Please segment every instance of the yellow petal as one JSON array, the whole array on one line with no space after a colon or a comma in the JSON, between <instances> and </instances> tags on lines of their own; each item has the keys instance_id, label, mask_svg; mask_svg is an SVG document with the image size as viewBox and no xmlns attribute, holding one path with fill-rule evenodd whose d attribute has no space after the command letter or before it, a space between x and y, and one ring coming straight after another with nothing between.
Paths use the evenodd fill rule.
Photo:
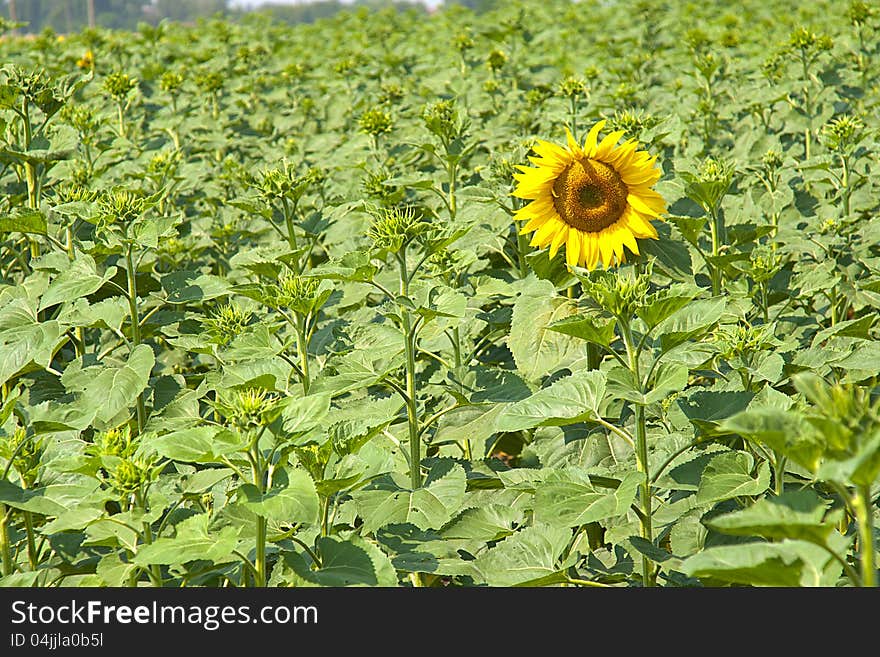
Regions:
<instances>
[{"instance_id":1,"label":"yellow petal","mask_svg":"<svg viewBox=\"0 0 880 657\"><path fill-rule=\"evenodd\" d=\"M520 231L520 234L524 234L535 231L548 222L548 218L545 216L534 216L526 223Z\"/></svg>"},{"instance_id":2,"label":"yellow petal","mask_svg":"<svg viewBox=\"0 0 880 657\"><path fill-rule=\"evenodd\" d=\"M654 193L655 197L644 192L635 193L631 190L627 197L627 202L636 210L642 214L650 216L658 216L666 210L665 202L659 194Z\"/></svg>"},{"instance_id":3,"label":"yellow petal","mask_svg":"<svg viewBox=\"0 0 880 657\"><path fill-rule=\"evenodd\" d=\"M627 224L623 224L619 232L622 244L634 254L639 256L639 250L637 242L633 233Z\"/></svg>"},{"instance_id":4,"label":"yellow petal","mask_svg":"<svg viewBox=\"0 0 880 657\"><path fill-rule=\"evenodd\" d=\"M648 238L653 239L657 239L658 235L656 230L649 219L634 211L630 210L631 211L625 214L627 225L635 237L644 239Z\"/></svg>"},{"instance_id":5,"label":"yellow petal","mask_svg":"<svg viewBox=\"0 0 880 657\"><path fill-rule=\"evenodd\" d=\"M558 223L553 221L547 221L535 231L530 242L530 246L543 247L550 243L551 239L558 228Z\"/></svg>"},{"instance_id":6,"label":"yellow petal","mask_svg":"<svg viewBox=\"0 0 880 657\"><path fill-rule=\"evenodd\" d=\"M594 233L587 233L582 238L583 245L585 253L584 256L584 265L587 269L592 270L597 266L599 258L599 247L597 235Z\"/></svg>"},{"instance_id":7,"label":"yellow petal","mask_svg":"<svg viewBox=\"0 0 880 657\"><path fill-rule=\"evenodd\" d=\"M615 147L620 138L626 133L622 129L608 134L598 145L595 152L594 159L602 161L608 161L608 157Z\"/></svg>"},{"instance_id":8,"label":"yellow petal","mask_svg":"<svg viewBox=\"0 0 880 657\"><path fill-rule=\"evenodd\" d=\"M566 246L566 262L570 268L577 265L580 256L581 240L581 233L577 230L569 230Z\"/></svg>"},{"instance_id":9,"label":"yellow petal","mask_svg":"<svg viewBox=\"0 0 880 657\"><path fill-rule=\"evenodd\" d=\"M538 140L536 144L531 148L534 152L543 158L552 162L555 161L565 162L570 161L571 157L569 153L562 147L556 144L543 140Z\"/></svg>"},{"instance_id":10,"label":"yellow petal","mask_svg":"<svg viewBox=\"0 0 880 657\"><path fill-rule=\"evenodd\" d=\"M583 151L587 157L592 158L594 157L598 139L598 135L607 122L604 119L599 121L592 127L587 136L584 143Z\"/></svg>"},{"instance_id":11,"label":"yellow petal","mask_svg":"<svg viewBox=\"0 0 880 657\"><path fill-rule=\"evenodd\" d=\"M598 247L603 265L606 269L611 265L614 256L613 241L607 228L597 235L597 239Z\"/></svg>"},{"instance_id":12,"label":"yellow petal","mask_svg":"<svg viewBox=\"0 0 880 657\"><path fill-rule=\"evenodd\" d=\"M568 149L574 156L578 157L582 156L582 152L580 147L576 140L575 140L568 127L565 128L567 140Z\"/></svg>"},{"instance_id":13,"label":"yellow petal","mask_svg":"<svg viewBox=\"0 0 880 657\"><path fill-rule=\"evenodd\" d=\"M549 255L550 259L554 258L562 244L566 242L570 228L566 223L562 228L558 230L556 234L553 238L550 245Z\"/></svg>"}]
</instances>

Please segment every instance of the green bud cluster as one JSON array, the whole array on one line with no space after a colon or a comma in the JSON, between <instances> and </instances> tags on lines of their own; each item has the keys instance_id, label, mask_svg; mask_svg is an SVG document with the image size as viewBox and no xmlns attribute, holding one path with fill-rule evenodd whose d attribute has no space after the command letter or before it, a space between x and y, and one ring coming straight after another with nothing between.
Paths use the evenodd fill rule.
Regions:
<instances>
[{"instance_id":1,"label":"green bud cluster","mask_svg":"<svg viewBox=\"0 0 880 657\"><path fill-rule=\"evenodd\" d=\"M43 452L43 441L36 439L34 435L29 435L25 427L18 427L5 440L0 438L0 453L10 459L12 467L19 475L26 488L32 487L37 480L41 457Z\"/></svg>"},{"instance_id":2,"label":"green bud cluster","mask_svg":"<svg viewBox=\"0 0 880 657\"><path fill-rule=\"evenodd\" d=\"M103 83L103 89L112 99L118 103L124 102L128 96L138 85L137 79L133 78L123 71L115 71L107 76Z\"/></svg>"},{"instance_id":3,"label":"green bud cluster","mask_svg":"<svg viewBox=\"0 0 880 657\"><path fill-rule=\"evenodd\" d=\"M95 446L99 454L103 456L116 456L122 458L126 458L133 455L137 446L133 440L130 426L127 424L119 427L112 428L99 434L95 440Z\"/></svg>"},{"instance_id":4,"label":"green bud cluster","mask_svg":"<svg viewBox=\"0 0 880 657\"><path fill-rule=\"evenodd\" d=\"M172 71L166 71L160 78L159 86L161 91L173 95L179 92L185 79L181 73Z\"/></svg>"},{"instance_id":5,"label":"green bud cluster","mask_svg":"<svg viewBox=\"0 0 880 657\"><path fill-rule=\"evenodd\" d=\"M301 315L307 315L314 311L319 298L320 279L286 273L279 278L274 302L278 307L291 309Z\"/></svg>"},{"instance_id":6,"label":"green bud cluster","mask_svg":"<svg viewBox=\"0 0 880 657\"><path fill-rule=\"evenodd\" d=\"M823 127L824 140L827 147L833 151L844 152L851 150L853 146L857 145L864 131L865 125L858 117L845 115L831 120Z\"/></svg>"},{"instance_id":7,"label":"green bud cluster","mask_svg":"<svg viewBox=\"0 0 880 657\"><path fill-rule=\"evenodd\" d=\"M390 132L393 127L393 120L390 113L380 108L376 107L367 110L361 114L359 121L360 131L374 137Z\"/></svg>"},{"instance_id":8,"label":"green bud cluster","mask_svg":"<svg viewBox=\"0 0 880 657\"><path fill-rule=\"evenodd\" d=\"M233 339L244 332L252 317L251 313L242 309L236 305L228 303L213 310L210 316L203 319L203 325L216 344L226 345Z\"/></svg>"},{"instance_id":9,"label":"green bud cluster","mask_svg":"<svg viewBox=\"0 0 880 657\"><path fill-rule=\"evenodd\" d=\"M614 115L607 120L608 124L608 129L613 131L622 130L628 135L638 136L641 132L651 129L660 123L659 119L648 113L642 110L637 111L630 109L616 111Z\"/></svg>"},{"instance_id":10,"label":"green bud cluster","mask_svg":"<svg viewBox=\"0 0 880 657\"><path fill-rule=\"evenodd\" d=\"M383 82L380 87L379 103L385 105L391 105L397 103L404 97L405 93L401 85L395 82Z\"/></svg>"},{"instance_id":11,"label":"green bud cluster","mask_svg":"<svg viewBox=\"0 0 880 657\"><path fill-rule=\"evenodd\" d=\"M218 398L214 404L218 411L234 426L241 431L247 431L267 425L274 419L274 413L278 404L278 398L268 394L265 389L249 388L228 391Z\"/></svg>"},{"instance_id":12,"label":"green bud cluster","mask_svg":"<svg viewBox=\"0 0 880 657\"><path fill-rule=\"evenodd\" d=\"M154 473L151 462L131 457L125 457L120 460L112 470L110 477L110 483L118 492L124 495L131 495L142 491L144 486L150 483L154 479Z\"/></svg>"},{"instance_id":13,"label":"green bud cluster","mask_svg":"<svg viewBox=\"0 0 880 657\"><path fill-rule=\"evenodd\" d=\"M599 305L621 321L630 322L636 311L647 302L650 286L650 273L636 273L632 268L628 274L621 271L615 273L605 272L598 272L589 277L579 276L585 294L595 300Z\"/></svg>"},{"instance_id":14,"label":"green bud cluster","mask_svg":"<svg viewBox=\"0 0 880 657\"><path fill-rule=\"evenodd\" d=\"M783 155L776 150L770 149L762 156L762 164L765 170L769 172L773 172L780 168L783 162Z\"/></svg>"},{"instance_id":15,"label":"green bud cluster","mask_svg":"<svg viewBox=\"0 0 880 657\"><path fill-rule=\"evenodd\" d=\"M584 79L573 75L569 75L559 82L558 89L559 95L571 99L577 98L585 95L588 91L588 85Z\"/></svg>"},{"instance_id":16,"label":"green bud cluster","mask_svg":"<svg viewBox=\"0 0 880 657\"><path fill-rule=\"evenodd\" d=\"M851 0L850 4L847 10L847 17L852 25L859 27L864 26L875 12L869 5L861 0Z\"/></svg>"},{"instance_id":17,"label":"green bud cluster","mask_svg":"<svg viewBox=\"0 0 880 657\"><path fill-rule=\"evenodd\" d=\"M498 49L494 49L487 55L486 62L489 69L494 73L496 73L502 69L509 59L507 54L502 50Z\"/></svg>"},{"instance_id":18,"label":"green bud cluster","mask_svg":"<svg viewBox=\"0 0 880 657\"><path fill-rule=\"evenodd\" d=\"M61 120L72 126L81 136L90 135L96 132L100 124L92 108L84 105L80 105L68 104L61 110L60 115Z\"/></svg>"},{"instance_id":19,"label":"green bud cluster","mask_svg":"<svg viewBox=\"0 0 880 657\"><path fill-rule=\"evenodd\" d=\"M812 32L804 27L800 27L792 32L786 45L789 50L799 50L805 53L809 53L818 54L819 52L831 50L833 46L833 41L829 36Z\"/></svg>"},{"instance_id":20,"label":"green bud cluster","mask_svg":"<svg viewBox=\"0 0 880 657\"><path fill-rule=\"evenodd\" d=\"M463 135L467 127L467 120L460 115L453 100L440 100L425 106L422 112L422 118L427 129L443 141L448 143Z\"/></svg>"},{"instance_id":21,"label":"green bud cluster","mask_svg":"<svg viewBox=\"0 0 880 657\"><path fill-rule=\"evenodd\" d=\"M98 200L99 211L105 224L122 223L128 223L142 215L147 207L146 200L135 192L125 189L115 189L101 195Z\"/></svg>"},{"instance_id":22,"label":"green bud cluster","mask_svg":"<svg viewBox=\"0 0 880 657\"><path fill-rule=\"evenodd\" d=\"M454 47L462 54L470 49L474 48L475 43L471 35L463 31L455 36L452 41Z\"/></svg>"},{"instance_id":23,"label":"green bud cluster","mask_svg":"<svg viewBox=\"0 0 880 657\"><path fill-rule=\"evenodd\" d=\"M394 207L379 211L372 221L369 231L369 235L375 247L381 249L386 249L392 252L397 252L410 242L426 232L430 225L422 219L422 215L411 207L404 208Z\"/></svg>"},{"instance_id":24,"label":"green bud cluster","mask_svg":"<svg viewBox=\"0 0 880 657\"><path fill-rule=\"evenodd\" d=\"M223 87L224 79L221 73L211 70L200 72L195 79L196 86L203 92L207 94L212 94L217 92Z\"/></svg>"}]
</instances>

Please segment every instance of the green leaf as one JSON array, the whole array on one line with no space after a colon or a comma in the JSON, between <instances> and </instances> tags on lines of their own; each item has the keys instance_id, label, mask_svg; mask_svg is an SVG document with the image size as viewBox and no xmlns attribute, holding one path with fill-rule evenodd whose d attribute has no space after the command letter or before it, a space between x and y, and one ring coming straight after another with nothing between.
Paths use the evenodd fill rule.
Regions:
<instances>
[{"instance_id":1,"label":"green leaf","mask_svg":"<svg viewBox=\"0 0 880 657\"><path fill-rule=\"evenodd\" d=\"M655 345L658 345L663 353L687 341L696 339L713 327L722 317L726 304L725 298L714 298L712 299L695 301L678 310L659 323L654 332Z\"/></svg>"},{"instance_id":2,"label":"green leaf","mask_svg":"<svg viewBox=\"0 0 880 657\"><path fill-rule=\"evenodd\" d=\"M226 526L218 532L209 532L207 514L199 514L182 521L175 526L176 533L174 537L160 537L154 540L152 544L141 546L133 560L136 565L146 567L153 564L170 565L178 565L193 561L205 560L218 564L232 561L238 558L233 553L237 546L239 529L231 526Z\"/></svg>"},{"instance_id":3,"label":"green leaf","mask_svg":"<svg viewBox=\"0 0 880 657\"><path fill-rule=\"evenodd\" d=\"M699 431L703 433L710 433L716 430L721 421L745 409L753 397L753 393L748 392L710 391L700 391L692 394L687 397L676 400L683 412Z\"/></svg>"},{"instance_id":4,"label":"green leaf","mask_svg":"<svg viewBox=\"0 0 880 657\"><path fill-rule=\"evenodd\" d=\"M688 305L700 294L700 289L692 285L677 284L659 293L651 296L646 304L638 308L636 313L645 323L650 330L661 322Z\"/></svg>"},{"instance_id":5,"label":"green leaf","mask_svg":"<svg viewBox=\"0 0 880 657\"><path fill-rule=\"evenodd\" d=\"M288 435L299 436L323 426L330 409L330 395L325 393L318 393L303 397L289 398L281 413L283 431Z\"/></svg>"},{"instance_id":6,"label":"green leaf","mask_svg":"<svg viewBox=\"0 0 880 657\"><path fill-rule=\"evenodd\" d=\"M600 489L595 487L587 475L572 468L549 476L537 489L534 505L535 520L555 527L575 527L589 523L625 514L635 497L639 484L644 478L640 473L634 472L627 474L616 489Z\"/></svg>"},{"instance_id":7,"label":"green leaf","mask_svg":"<svg viewBox=\"0 0 880 657\"><path fill-rule=\"evenodd\" d=\"M777 587L822 586L826 587L834 585L841 572L840 564L823 548L803 541L785 540L779 543L752 543L711 547L684 560L681 569L690 576L727 583Z\"/></svg>"},{"instance_id":8,"label":"green leaf","mask_svg":"<svg viewBox=\"0 0 880 657\"><path fill-rule=\"evenodd\" d=\"M583 315L576 315L555 322L547 326L548 330L553 331L574 337L603 346L609 346L614 338L614 331L616 324L616 319L595 318Z\"/></svg>"},{"instance_id":9,"label":"green leaf","mask_svg":"<svg viewBox=\"0 0 880 657\"><path fill-rule=\"evenodd\" d=\"M528 381L535 381L569 363L579 351L576 341L569 336L548 330L548 326L573 314L574 306L570 301L557 296L553 284L548 281L540 280L531 283L514 304L508 344L519 372Z\"/></svg>"},{"instance_id":10,"label":"green leaf","mask_svg":"<svg viewBox=\"0 0 880 657\"><path fill-rule=\"evenodd\" d=\"M0 333L0 384L4 384L21 371L31 362L47 366L58 344L63 340L61 327L56 320L49 321L11 328Z\"/></svg>"},{"instance_id":11,"label":"green leaf","mask_svg":"<svg viewBox=\"0 0 880 657\"><path fill-rule=\"evenodd\" d=\"M719 431L737 434L747 439L768 447L810 471L815 472L819 465L824 449L823 442L810 430L801 414L795 411L768 407L762 407L746 410L724 420L719 426Z\"/></svg>"},{"instance_id":12,"label":"green leaf","mask_svg":"<svg viewBox=\"0 0 880 657\"><path fill-rule=\"evenodd\" d=\"M500 542L496 546L479 556L474 565L489 586L510 586L525 585L558 573L562 570L558 561L571 538L571 530L564 527L554 527L543 524L536 524L522 530Z\"/></svg>"},{"instance_id":13,"label":"green leaf","mask_svg":"<svg viewBox=\"0 0 880 657\"><path fill-rule=\"evenodd\" d=\"M47 234L47 221L45 215L39 210L22 207L14 207L7 216L0 217L0 233L11 232L45 235Z\"/></svg>"},{"instance_id":14,"label":"green leaf","mask_svg":"<svg viewBox=\"0 0 880 657\"><path fill-rule=\"evenodd\" d=\"M762 462L758 467L757 478L751 474L754 463L753 457L745 452L722 452L712 458L703 471L696 495L697 504L707 504L740 496L760 495L768 489L770 478L769 464Z\"/></svg>"},{"instance_id":15,"label":"green leaf","mask_svg":"<svg viewBox=\"0 0 880 657\"><path fill-rule=\"evenodd\" d=\"M521 401L509 404L501 411L496 422L496 428L500 431L515 431L541 426L561 426L599 417L599 408L604 398L606 377L602 372L595 370L590 371L580 370L578 372L555 382L548 387Z\"/></svg>"},{"instance_id":16,"label":"green leaf","mask_svg":"<svg viewBox=\"0 0 880 657\"><path fill-rule=\"evenodd\" d=\"M464 469L450 460L444 459L436 462L430 471L423 487L413 491L401 487L391 478L374 481L373 488L360 491L353 496L364 522L362 530L369 533L393 523L411 523L420 529L434 529L442 527L454 517L464 499L466 488L466 475Z\"/></svg>"},{"instance_id":17,"label":"green leaf","mask_svg":"<svg viewBox=\"0 0 880 657\"><path fill-rule=\"evenodd\" d=\"M686 365L679 363L663 363L658 367L652 389L645 395L644 404L650 404L661 401L671 393L682 391L686 388L689 377L689 369Z\"/></svg>"},{"instance_id":18,"label":"green leaf","mask_svg":"<svg viewBox=\"0 0 880 657\"><path fill-rule=\"evenodd\" d=\"M162 456L178 461L197 463L223 463L223 456L241 451L245 448L244 441L236 434L224 428L215 426L196 426L163 435L150 440L149 446Z\"/></svg>"},{"instance_id":19,"label":"green leaf","mask_svg":"<svg viewBox=\"0 0 880 657\"><path fill-rule=\"evenodd\" d=\"M706 523L711 529L727 534L743 536L759 536L770 540L795 539L825 545L829 536L834 532L838 514L825 520L826 504L813 490L806 489L786 492L779 496L762 498L746 509L714 517Z\"/></svg>"},{"instance_id":20,"label":"green leaf","mask_svg":"<svg viewBox=\"0 0 880 657\"><path fill-rule=\"evenodd\" d=\"M167 295L166 302L174 304L182 304L200 301L204 301L229 294L232 287L222 278L212 275L191 271L177 271L162 277L161 284Z\"/></svg>"},{"instance_id":21,"label":"green leaf","mask_svg":"<svg viewBox=\"0 0 880 657\"><path fill-rule=\"evenodd\" d=\"M82 255L69 264L69 268L63 271L56 277L52 281L40 301L39 310L43 310L59 303L70 301L86 296L95 292L114 276L116 272L116 267L109 267L103 276L97 274L94 260L89 255Z\"/></svg>"},{"instance_id":22,"label":"green leaf","mask_svg":"<svg viewBox=\"0 0 880 657\"><path fill-rule=\"evenodd\" d=\"M320 566L314 571L305 559L290 560L295 571L304 581L315 585L331 587L354 586L369 586L392 587L398 584L396 570L388 558L377 546L354 534L346 540L335 536L319 537L316 542L316 551L321 560Z\"/></svg>"},{"instance_id":23,"label":"green leaf","mask_svg":"<svg viewBox=\"0 0 880 657\"><path fill-rule=\"evenodd\" d=\"M309 474L303 469L288 469L277 471L271 490L262 494L254 484L243 484L237 491L239 501L249 510L257 515L279 523L317 523L319 511L319 501L314 482Z\"/></svg>"}]
</instances>

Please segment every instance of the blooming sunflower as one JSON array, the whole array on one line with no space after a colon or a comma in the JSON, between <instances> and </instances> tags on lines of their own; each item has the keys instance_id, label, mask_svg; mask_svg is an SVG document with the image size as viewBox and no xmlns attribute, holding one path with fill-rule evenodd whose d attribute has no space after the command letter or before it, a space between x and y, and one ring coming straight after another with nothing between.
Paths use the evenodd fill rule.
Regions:
<instances>
[{"instance_id":1,"label":"blooming sunflower","mask_svg":"<svg viewBox=\"0 0 880 657\"><path fill-rule=\"evenodd\" d=\"M529 158L536 167L519 166L521 173L513 174L518 184L512 195L532 201L515 213L514 219L527 221L520 233L535 232L529 245L540 247L549 245L551 259L565 243L566 263L593 269L601 262L605 268L625 262L624 247L639 255L637 238L657 239L658 235L651 221L666 212L666 204L661 195L651 188L662 174L655 166L656 157L638 149L638 142L632 139L617 145L625 131L612 132L599 141L599 134L606 123L603 119L593 126L581 147L567 131L567 148L540 139L532 149L539 156Z\"/></svg>"}]
</instances>

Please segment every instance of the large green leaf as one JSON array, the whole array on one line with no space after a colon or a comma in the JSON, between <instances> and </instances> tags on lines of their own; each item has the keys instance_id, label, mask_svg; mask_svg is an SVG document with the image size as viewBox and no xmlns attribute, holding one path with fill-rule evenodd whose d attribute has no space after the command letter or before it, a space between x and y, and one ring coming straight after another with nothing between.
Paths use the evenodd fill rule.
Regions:
<instances>
[{"instance_id":1,"label":"large green leaf","mask_svg":"<svg viewBox=\"0 0 880 657\"><path fill-rule=\"evenodd\" d=\"M247 509L257 515L279 523L314 523L318 520L319 500L314 482L309 474L303 469L292 469L288 468L277 473L272 486L267 492L263 493L253 484L243 484L237 491L239 501Z\"/></svg>"},{"instance_id":2,"label":"large green leaf","mask_svg":"<svg viewBox=\"0 0 880 657\"><path fill-rule=\"evenodd\" d=\"M690 576L711 581L746 585L780 587L819 586L824 587L833 586L841 573L841 566L826 550L811 543L801 541L785 540L779 543L751 543L711 547L684 560L681 570Z\"/></svg>"},{"instance_id":3,"label":"large green leaf","mask_svg":"<svg viewBox=\"0 0 880 657\"><path fill-rule=\"evenodd\" d=\"M569 336L547 329L550 325L573 314L574 308L570 301L557 296L553 284L545 280L540 280L532 283L515 302L511 322L510 334L508 344L519 372L527 381L535 381L569 363L579 350L577 340Z\"/></svg>"},{"instance_id":4,"label":"large green leaf","mask_svg":"<svg viewBox=\"0 0 880 657\"><path fill-rule=\"evenodd\" d=\"M568 528L537 524L526 528L503 540L494 547L478 557L474 565L486 583L492 586L520 586L539 581L560 572L562 568L558 561L571 537L571 533Z\"/></svg>"},{"instance_id":5,"label":"large green leaf","mask_svg":"<svg viewBox=\"0 0 880 657\"><path fill-rule=\"evenodd\" d=\"M746 509L714 517L706 523L710 528L727 534L747 536L759 536L770 540L789 539L797 539L824 545L829 537L835 530L836 517L825 519L827 504L814 492L810 489L787 492L779 496L760 499Z\"/></svg>"},{"instance_id":6,"label":"large green leaf","mask_svg":"<svg viewBox=\"0 0 880 657\"><path fill-rule=\"evenodd\" d=\"M706 504L736 497L759 495L768 489L770 478L769 465L765 462L759 463L756 477L752 473L755 459L747 452L722 452L712 457L702 473L696 496L697 503Z\"/></svg>"},{"instance_id":7,"label":"large green leaf","mask_svg":"<svg viewBox=\"0 0 880 657\"><path fill-rule=\"evenodd\" d=\"M374 586L389 587L397 585L397 574L389 558L378 548L356 534L346 540L335 536L317 538L316 551L321 561L320 566L313 570L305 559L291 560L294 570L305 583L314 585L334 587L349 586Z\"/></svg>"},{"instance_id":8,"label":"large green leaf","mask_svg":"<svg viewBox=\"0 0 880 657\"><path fill-rule=\"evenodd\" d=\"M726 306L726 301L722 298L711 299L694 301L676 311L658 324L653 333L656 344L665 352L687 341L696 339L703 335L721 319Z\"/></svg>"},{"instance_id":9,"label":"large green leaf","mask_svg":"<svg viewBox=\"0 0 880 657\"><path fill-rule=\"evenodd\" d=\"M224 527L216 532L209 531L208 524L209 517L205 514L199 514L182 521L175 526L175 535L171 537L159 537L150 544L142 546L135 555L134 563L145 567L153 564L172 565L184 564L191 561L207 560L216 564L232 561L238 558L234 553L239 541L239 529L229 526Z\"/></svg>"},{"instance_id":10,"label":"large green leaf","mask_svg":"<svg viewBox=\"0 0 880 657\"><path fill-rule=\"evenodd\" d=\"M449 460L440 460L431 469L423 487L413 491L402 487L392 478L374 481L374 487L354 494L358 510L364 521L362 530L369 533L393 523L411 523L421 529L434 529L443 527L459 510L466 492L466 474L462 467Z\"/></svg>"},{"instance_id":11,"label":"large green leaf","mask_svg":"<svg viewBox=\"0 0 880 657\"><path fill-rule=\"evenodd\" d=\"M97 273L94 259L87 255L81 255L56 277L52 281L40 301L39 309L43 310L59 303L70 301L94 293L115 275L116 267L109 267L103 276Z\"/></svg>"},{"instance_id":12,"label":"large green leaf","mask_svg":"<svg viewBox=\"0 0 880 657\"><path fill-rule=\"evenodd\" d=\"M233 432L218 426L197 426L176 431L153 438L149 441L149 446L162 456L178 461L200 463L220 463L224 461L223 456L243 450L246 446L243 439Z\"/></svg>"},{"instance_id":13,"label":"large green leaf","mask_svg":"<svg viewBox=\"0 0 880 657\"><path fill-rule=\"evenodd\" d=\"M625 514L633 501L640 482L644 480L644 476L636 472L628 473L616 489L600 488L595 487L587 475L576 470L570 469L550 475L537 489L534 504L535 520L551 526L577 527L589 523Z\"/></svg>"},{"instance_id":14,"label":"large green leaf","mask_svg":"<svg viewBox=\"0 0 880 657\"><path fill-rule=\"evenodd\" d=\"M509 404L500 412L496 422L496 428L500 431L515 431L543 425L564 425L599 417L599 410L605 394L605 375L599 371L585 371L581 370L552 384L521 401Z\"/></svg>"}]
</instances>

